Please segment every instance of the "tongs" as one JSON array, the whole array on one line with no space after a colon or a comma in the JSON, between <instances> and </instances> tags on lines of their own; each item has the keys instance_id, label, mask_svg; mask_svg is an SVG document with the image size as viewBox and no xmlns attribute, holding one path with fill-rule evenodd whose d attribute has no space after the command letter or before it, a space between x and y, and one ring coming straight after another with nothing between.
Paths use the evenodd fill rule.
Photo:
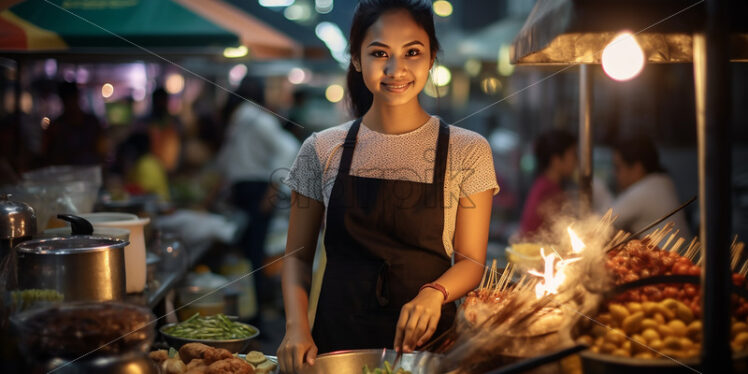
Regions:
<instances>
[{"instance_id":1,"label":"tongs","mask_svg":"<svg viewBox=\"0 0 748 374\"><path fill-rule=\"evenodd\" d=\"M403 354L403 348L402 343L397 351L396 357L393 363L392 368L392 372L395 373L400 369L400 366Z\"/></svg>"},{"instance_id":2,"label":"tongs","mask_svg":"<svg viewBox=\"0 0 748 374\"><path fill-rule=\"evenodd\" d=\"M453 336L456 330L454 324L440 335L432 339L427 343L419 348L419 355L422 353L437 352L437 353L446 347L450 346L449 342L454 342L454 340L450 340ZM395 358L392 362L392 372L394 373L401 367L403 354L402 346L399 347L399 353L396 349ZM385 348L382 353L382 357L380 361L380 366L384 364L388 357L391 357L393 350ZM422 363L422 358L418 358L414 361Z\"/></svg>"}]
</instances>

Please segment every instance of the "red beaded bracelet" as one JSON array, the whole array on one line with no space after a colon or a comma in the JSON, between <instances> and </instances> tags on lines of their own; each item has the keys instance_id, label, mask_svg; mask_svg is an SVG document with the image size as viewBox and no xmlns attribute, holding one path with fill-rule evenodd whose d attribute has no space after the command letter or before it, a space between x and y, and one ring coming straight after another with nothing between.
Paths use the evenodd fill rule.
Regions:
<instances>
[{"instance_id":1,"label":"red beaded bracelet","mask_svg":"<svg viewBox=\"0 0 748 374\"><path fill-rule=\"evenodd\" d=\"M427 283L420 287L419 292L423 290L425 288L432 288L439 291L443 294L444 298L444 302L446 302L448 298L448 292L445 287L435 282L431 282L433 283Z\"/></svg>"}]
</instances>

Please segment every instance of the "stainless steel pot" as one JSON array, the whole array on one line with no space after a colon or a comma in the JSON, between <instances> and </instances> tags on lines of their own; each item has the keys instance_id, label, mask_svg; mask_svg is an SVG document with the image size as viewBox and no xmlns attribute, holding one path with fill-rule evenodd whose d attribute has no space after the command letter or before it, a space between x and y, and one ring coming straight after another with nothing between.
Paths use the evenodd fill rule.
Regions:
<instances>
[{"instance_id":1,"label":"stainless steel pot","mask_svg":"<svg viewBox=\"0 0 748 374\"><path fill-rule=\"evenodd\" d=\"M63 295L65 301L95 301L120 300L126 295L125 260L124 248L129 242L120 240L82 235L84 236L62 237L29 241L19 244L16 248L18 263L18 277L19 289L54 289Z\"/></svg>"},{"instance_id":2,"label":"stainless steel pot","mask_svg":"<svg viewBox=\"0 0 748 374\"><path fill-rule=\"evenodd\" d=\"M386 360L392 364L396 357L395 351L387 349L365 349L361 350L352 350L332 352L319 355L316 359L313 366L306 366L299 372L303 374L344 373L361 373L362 369L365 365L372 370L378 367ZM438 372L440 356L428 352L404 353L401 360L401 367L415 374L425 374Z\"/></svg>"},{"instance_id":3,"label":"stainless steel pot","mask_svg":"<svg viewBox=\"0 0 748 374\"><path fill-rule=\"evenodd\" d=\"M0 194L0 257L8 254L11 248L23 241L30 239L36 232L36 217L33 209L28 205L24 203L10 200L11 195L7 194Z\"/></svg>"}]
</instances>

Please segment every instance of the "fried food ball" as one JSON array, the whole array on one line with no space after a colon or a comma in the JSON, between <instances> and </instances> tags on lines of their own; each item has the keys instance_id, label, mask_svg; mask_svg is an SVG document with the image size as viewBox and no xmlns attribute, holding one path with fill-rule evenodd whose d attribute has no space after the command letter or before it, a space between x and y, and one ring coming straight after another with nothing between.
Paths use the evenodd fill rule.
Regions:
<instances>
[{"instance_id":1,"label":"fried food ball","mask_svg":"<svg viewBox=\"0 0 748 374\"><path fill-rule=\"evenodd\" d=\"M204 374L208 367L204 360L200 359L193 359L186 366L184 374Z\"/></svg>"},{"instance_id":2,"label":"fried food ball","mask_svg":"<svg viewBox=\"0 0 748 374\"><path fill-rule=\"evenodd\" d=\"M254 374L255 372L253 367L249 363L242 359L233 357L235 358L220 360L212 363L206 370L205 374Z\"/></svg>"},{"instance_id":3,"label":"fried food ball","mask_svg":"<svg viewBox=\"0 0 748 374\"><path fill-rule=\"evenodd\" d=\"M186 370L186 366L180 359L176 358L169 358L160 365L164 373L165 374L182 374Z\"/></svg>"},{"instance_id":4,"label":"fried food ball","mask_svg":"<svg viewBox=\"0 0 748 374\"><path fill-rule=\"evenodd\" d=\"M183 362L189 364L194 359L200 359L204 360L206 365L210 365L212 363L224 359L231 358L234 356L228 350L215 348L199 343L189 343L182 346L179 350L179 354Z\"/></svg>"},{"instance_id":5,"label":"fried food ball","mask_svg":"<svg viewBox=\"0 0 748 374\"><path fill-rule=\"evenodd\" d=\"M163 362L169 359L168 351L162 349L162 350L153 351L149 353L149 358L153 360L156 364L160 366Z\"/></svg>"}]
</instances>

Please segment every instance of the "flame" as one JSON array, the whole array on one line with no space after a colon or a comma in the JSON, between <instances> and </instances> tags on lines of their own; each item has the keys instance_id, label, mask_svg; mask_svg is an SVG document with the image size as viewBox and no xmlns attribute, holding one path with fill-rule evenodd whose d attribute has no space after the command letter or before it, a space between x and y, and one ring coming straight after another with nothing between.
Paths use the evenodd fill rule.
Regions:
<instances>
[{"instance_id":1,"label":"flame","mask_svg":"<svg viewBox=\"0 0 748 374\"><path fill-rule=\"evenodd\" d=\"M568 232L570 237L572 248L572 252L576 254L581 253L584 249L586 246L583 242L569 226L567 229Z\"/></svg>"},{"instance_id":2,"label":"flame","mask_svg":"<svg viewBox=\"0 0 748 374\"><path fill-rule=\"evenodd\" d=\"M543 273L533 270L528 271L529 274L542 278L535 288L536 297L539 299L548 294L558 294L559 287L563 284L566 279L566 276L564 271L568 265L581 259L582 258L576 258L564 259L554 251L546 256L544 248L540 248L541 255L544 260L544 271ZM557 257L560 261L556 262Z\"/></svg>"}]
</instances>

